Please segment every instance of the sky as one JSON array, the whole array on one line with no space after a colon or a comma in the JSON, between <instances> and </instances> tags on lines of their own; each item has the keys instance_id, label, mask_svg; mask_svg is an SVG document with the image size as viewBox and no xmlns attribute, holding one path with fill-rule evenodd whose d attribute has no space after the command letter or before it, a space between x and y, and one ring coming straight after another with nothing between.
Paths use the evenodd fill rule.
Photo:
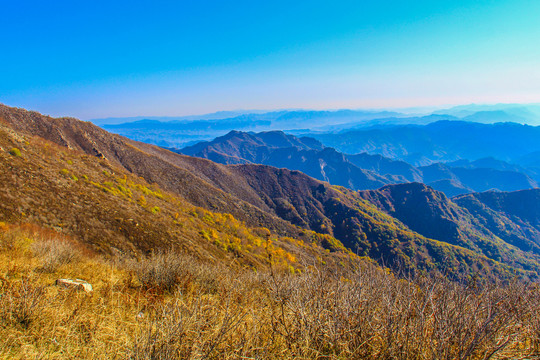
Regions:
<instances>
[{"instance_id":1,"label":"sky","mask_svg":"<svg viewBox=\"0 0 540 360\"><path fill-rule=\"evenodd\" d=\"M35 110L54 116L72 116L84 119L129 116L176 116L242 109L278 109L399 108L411 106L442 106L473 103L517 103L540 102L540 2L523 0L458 1L406 1L400 0L358 1L280 1L229 0L225 1L100 1L80 1L4 0L2 4L0 71L0 103Z\"/></svg>"}]
</instances>

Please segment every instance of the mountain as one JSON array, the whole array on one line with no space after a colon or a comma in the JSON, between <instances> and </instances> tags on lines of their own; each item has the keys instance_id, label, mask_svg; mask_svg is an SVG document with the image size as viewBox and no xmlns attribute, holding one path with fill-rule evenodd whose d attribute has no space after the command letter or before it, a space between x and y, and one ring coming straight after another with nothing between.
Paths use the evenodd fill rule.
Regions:
<instances>
[{"instance_id":1,"label":"mountain","mask_svg":"<svg viewBox=\"0 0 540 360\"><path fill-rule=\"evenodd\" d=\"M185 122L199 120L212 120L227 119L249 114L258 114L265 113L268 111L260 110L239 110L235 111L220 111L207 114L180 116L144 116L122 117L114 117L89 119L89 121L98 126L111 125L123 124L137 122L143 120L156 120L162 122L182 121Z\"/></svg>"},{"instance_id":2,"label":"mountain","mask_svg":"<svg viewBox=\"0 0 540 360\"><path fill-rule=\"evenodd\" d=\"M2 108L0 118L0 214L1 236L6 225L29 224L38 228L48 228L81 244L88 254L99 253L117 260L145 255L169 249L190 254L195 257L216 263L237 263L247 267L266 268L269 249L277 265L298 267L301 261L312 261L322 256L330 263L350 259L353 263L358 261L355 256L337 248L328 254L318 243L320 236L305 230L301 236L295 227L285 223L285 231L303 241L291 243L289 238L272 233L272 247L267 246L269 230L247 225L231 215L211 211L195 206L177 193L169 192L131 173L117 163L73 148L75 144L70 139L68 148L25 131L19 131L6 124L6 116L15 115L11 120L20 115L29 116L36 129L44 125L46 120L62 122L27 113ZM298 245L302 243L315 242L308 247ZM30 129L33 125L18 123ZM54 125L50 134L52 139L55 132ZM81 122L75 124L85 127ZM275 223L280 222L276 216Z\"/></svg>"},{"instance_id":3,"label":"mountain","mask_svg":"<svg viewBox=\"0 0 540 360\"><path fill-rule=\"evenodd\" d=\"M302 227L331 235L340 240L347 248L352 249L358 254L381 260L408 271L430 265L425 261L433 261L451 274L470 270L469 266L463 269L463 261L458 259L470 258L471 254L479 254L493 260L531 271L537 271L540 257L503 241L481 225L468 212L449 200L444 194L418 183L388 185L378 190L354 192L343 188L329 187L296 171L281 169L276 172L272 167L253 165L238 165L233 167L259 192L265 194L265 202L284 218Z\"/></svg>"},{"instance_id":4,"label":"mountain","mask_svg":"<svg viewBox=\"0 0 540 360\"><path fill-rule=\"evenodd\" d=\"M461 121L440 121L431 124L420 126L396 126L374 129L367 129L344 132L339 134L320 134L314 133L310 135L321 142L326 146L333 147L337 150L345 153L354 154L365 152L372 154L380 154L386 157L406 161L415 165L426 165L425 160L432 162L453 161L464 159L475 160L488 157L493 157L499 160L511 162L525 155L535 151L540 151L540 127L508 123L483 124Z\"/></svg>"},{"instance_id":5,"label":"mountain","mask_svg":"<svg viewBox=\"0 0 540 360\"><path fill-rule=\"evenodd\" d=\"M302 138L298 138L279 131L252 133L247 133L234 130L223 136L217 138L209 142L205 141L182 149L178 152L188 155L206 158L217 162L226 164L245 163L263 163L268 157L271 151L278 148L294 148L300 150L321 150L323 147L321 143L314 139L306 137Z\"/></svg>"},{"instance_id":6,"label":"mountain","mask_svg":"<svg viewBox=\"0 0 540 360\"><path fill-rule=\"evenodd\" d=\"M440 180L449 180L459 188L466 189L470 189L476 192L480 192L495 189L502 191L513 191L538 187L538 183L523 172L511 170L501 170L485 167L450 167L451 164L436 163L431 165L417 168L422 172L424 182L428 184L438 186Z\"/></svg>"},{"instance_id":7,"label":"mountain","mask_svg":"<svg viewBox=\"0 0 540 360\"><path fill-rule=\"evenodd\" d=\"M537 104L505 104L483 105L472 104L468 105L462 105L453 107L449 109L436 110L433 114L449 114L460 118L467 121L477 121L490 123L511 121L509 122L525 123L531 125L540 125L540 106Z\"/></svg>"},{"instance_id":8,"label":"mountain","mask_svg":"<svg viewBox=\"0 0 540 360\"><path fill-rule=\"evenodd\" d=\"M514 114L508 112L503 110L492 110L490 111L479 111L466 116L461 119L462 121L482 123L486 123L489 124L502 122L527 123L527 118Z\"/></svg>"},{"instance_id":9,"label":"mountain","mask_svg":"<svg viewBox=\"0 0 540 360\"><path fill-rule=\"evenodd\" d=\"M419 169L403 161L390 159L378 154L373 155L365 153L353 155L346 155L348 160L355 165L363 169L369 170L383 176L400 176L410 182L418 181L422 181L423 175Z\"/></svg>"},{"instance_id":10,"label":"mountain","mask_svg":"<svg viewBox=\"0 0 540 360\"><path fill-rule=\"evenodd\" d=\"M488 168L505 171L525 172L528 170L518 165L509 163L492 157L487 157L471 161L472 160L463 159L452 162L445 163L448 167L455 168L466 168L473 169L484 168Z\"/></svg>"},{"instance_id":11,"label":"mountain","mask_svg":"<svg viewBox=\"0 0 540 360\"><path fill-rule=\"evenodd\" d=\"M503 262L523 261L522 266L533 266L538 260L540 241L538 236L540 207L540 190L537 189L511 193L476 193L456 198L455 203L443 194L421 183L411 183L386 186L378 190L359 192L360 196L374 204L386 213L399 220L412 230L427 237L466 248ZM497 224L510 229L520 228L525 224L529 225L519 236L513 233L505 234L493 224ZM495 220L486 214L485 207L499 213ZM472 205L485 209L480 219L477 218L478 212ZM503 222L501 213L506 214ZM518 253L527 255L515 257ZM535 255L529 255L531 250ZM525 203L519 202L525 199ZM486 219L490 219L489 224Z\"/></svg>"},{"instance_id":12,"label":"mountain","mask_svg":"<svg viewBox=\"0 0 540 360\"><path fill-rule=\"evenodd\" d=\"M515 273L535 277L536 268L528 262L531 255L516 252L511 259L505 251L500 259L477 253L473 250L426 237L411 230L406 224L384 212L352 191L316 180L300 172L253 164L225 166L203 159L177 154L155 146L136 142L105 131L93 125L70 118L53 119L34 112L0 106L2 187L0 213L4 222L28 222L54 228L76 237L97 251L113 254L119 252L133 254L169 247L179 248L209 259L237 258L243 264L254 267L264 264L267 227L276 244L269 249L281 263L296 267L301 259L320 257L327 258L337 266L341 259L357 260L353 252L372 258L382 264L410 272L442 270L451 278L473 275L482 269L486 276L508 277ZM493 248L505 250L504 244L492 243Z\"/></svg>"},{"instance_id":13,"label":"mountain","mask_svg":"<svg viewBox=\"0 0 540 360\"><path fill-rule=\"evenodd\" d=\"M429 186L434 189L445 193L445 195L450 197L458 195L470 193L474 192L474 190L462 184L459 180L453 179L442 179L426 183Z\"/></svg>"},{"instance_id":14,"label":"mountain","mask_svg":"<svg viewBox=\"0 0 540 360\"><path fill-rule=\"evenodd\" d=\"M361 121L342 123L335 125L329 125L312 128L312 131L319 132L344 132L359 129L364 129L369 128L373 129L399 125L424 125L443 120L459 120L459 118L454 116L443 114L429 114L431 115L417 116L405 116L403 115L391 117L361 120Z\"/></svg>"},{"instance_id":15,"label":"mountain","mask_svg":"<svg viewBox=\"0 0 540 360\"><path fill-rule=\"evenodd\" d=\"M318 141L309 137L300 138L277 131L254 133L232 131L226 135L207 142L202 142L178 151L185 154L205 158L223 164L261 164L301 171L314 178L355 190L374 189L387 184L410 182L423 182L451 196L473 192L478 192L494 189L505 191L512 191L537 187L538 183L527 174L535 175L534 171L491 158L485 158L474 161L462 160L446 163L435 163L428 166L415 167L401 160L392 160L381 155L363 153L354 155L342 154L331 148L326 148Z\"/></svg>"},{"instance_id":16,"label":"mountain","mask_svg":"<svg viewBox=\"0 0 540 360\"><path fill-rule=\"evenodd\" d=\"M469 194L453 198L454 202L467 210L490 231L505 241L527 251L532 251L536 253L540 253L540 189L531 189L512 192L489 192Z\"/></svg>"},{"instance_id":17,"label":"mountain","mask_svg":"<svg viewBox=\"0 0 540 360\"><path fill-rule=\"evenodd\" d=\"M228 135L217 138L210 142L204 142L179 150L184 154L205 158L224 164L234 164L251 163L269 165L276 167L302 171L306 174L320 180L336 185L344 186L353 189L363 189L376 188L395 181L405 181L393 176L387 178L371 171L361 169L348 160L346 156L330 148L325 148L317 141L309 137L298 138L280 131L263 132L255 134L235 131L231 131Z\"/></svg>"}]
</instances>

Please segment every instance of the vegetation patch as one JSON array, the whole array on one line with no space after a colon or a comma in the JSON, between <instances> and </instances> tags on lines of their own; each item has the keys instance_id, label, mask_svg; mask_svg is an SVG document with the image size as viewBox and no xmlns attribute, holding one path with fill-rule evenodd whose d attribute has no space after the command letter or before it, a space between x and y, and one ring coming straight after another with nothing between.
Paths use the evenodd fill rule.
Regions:
<instances>
[{"instance_id":1,"label":"vegetation patch","mask_svg":"<svg viewBox=\"0 0 540 360\"><path fill-rule=\"evenodd\" d=\"M21 157L21 151L17 148L14 148L10 149L9 153L13 156L17 157Z\"/></svg>"}]
</instances>

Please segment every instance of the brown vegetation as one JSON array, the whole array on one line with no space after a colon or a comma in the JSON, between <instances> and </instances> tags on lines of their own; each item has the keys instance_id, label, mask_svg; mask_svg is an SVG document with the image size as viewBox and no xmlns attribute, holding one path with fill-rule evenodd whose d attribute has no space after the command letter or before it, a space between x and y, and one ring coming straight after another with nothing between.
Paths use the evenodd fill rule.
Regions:
<instances>
[{"instance_id":1,"label":"brown vegetation","mask_svg":"<svg viewBox=\"0 0 540 360\"><path fill-rule=\"evenodd\" d=\"M121 358L144 359L210 358L221 359L255 358L266 359L296 358L451 359L476 359L540 356L540 329L537 314L540 309L540 287L516 281L507 285L488 283L457 284L441 277L420 277L414 280L400 280L390 273L365 262L358 269L338 273L316 264L306 264L301 273L292 274L284 268L271 267L269 271L256 271L213 264L175 253L156 254L138 261L127 259L111 262L98 256L84 256L79 263L65 262L48 272L41 271L48 261L40 249L49 249L51 241L68 244L69 240L42 230L3 226L0 239L0 355L5 358ZM57 277L81 277L93 284L95 292L89 294L53 286ZM74 255L86 250L70 247Z\"/></svg>"}]
</instances>

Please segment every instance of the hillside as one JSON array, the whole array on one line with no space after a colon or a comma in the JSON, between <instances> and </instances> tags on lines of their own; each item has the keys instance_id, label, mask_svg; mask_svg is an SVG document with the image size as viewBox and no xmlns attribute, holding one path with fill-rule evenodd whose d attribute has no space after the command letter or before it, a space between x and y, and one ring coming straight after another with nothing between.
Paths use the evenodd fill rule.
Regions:
<instances>
[{"instance_id":1,"label":"hillside","mask_svg":"<svg viewBox=\"0 0 540 360\"><path fill-rule=\"evenodd\" d=\"M465 208L485 227L502 239L524 250L540 254L540 189L532 189L506 193L494 192L488 192L471 194L460 196L453 198L454 202L463 208Z\"/></svg>"},{"instance_id":2,"label":"hillside","mask_svg":"<svg viewBox=\"0 0 540 360\"><path fill-rule=\"evenodd\" d=\"M33 222L46 226L61 229L82 239L100 251L112 253L119 249L123 252L151 251L154 247L175 246L188 250L194 247L203 256L237 256L238 251L248 264L262 263L265 236L262 227L268 227L277 239L276 250L287 248L282 257L287 262L285 253L294 253L293 258L300 259L305 246L313 243L329 250L332 256L350 257L349 250L367 256L383 264L413 272L443 269L452 277L471 275L479 271L504 278L515 272L525 275L521 270L536 270L537 264L530 264L525 256L490 258L458 246L425 237L412 231L400 221L384 213L351 191L321 182L300 172L259 165L224 166L207 160L177 154L155 146L131 141L75 119L55 119L18 109L2 107L0 112L3 132L3 197L2 214L8 222ZM9 154L10 148L20 149L21 157ZM307 254L313 256L323 250L316 248ZM19 184L29 184L16 191ZM228 228L232 220L235 229Z\"/></svg>"},{"instance_id":3,"label":"hillside","mask_svg":"<svg viewBox=\"0 0 540 360\"><path fill-rule=\"evenodd\" d=\"M511 264L519 268L537 271L540 257L506 243L484 228L465 210L448 200L445 195L420 184L388 185L379 190L356 192L337 187L331 187L310 178L299 172L282 169L276 172L272 167L251 165L238 165L231 168L249 181L250 185L265 196L265 201L280 216L300 226L321 233L327 233L338 239L348 248L361 255L368 256L393 266L401 266L412 272L415 268L429 268L431 263L443 265L449 274L471 270L463 265L479 254L498 262ZM392 199L392 204L404 204L399 212L391 211L377 201L377 197L384 197L389 191L396 191L408 196L403 198ZM405 201L409 196L411 200Z\"/></svg>"},{"instance_id":4,"label":"hillside","mask_svg":"<svg viewBox=\"0 0 540 360\"><path fill-rule=\"evenodd\" d=\"M167 249L184 252L201 259L219 263L232 261L243 266L259 268L267 266L269 252L278 266L300 266L301 262L315 257L326 258L329 264L348 258L357 262L356 257L349 254L337 240L325 241L326 248L335 251L328 254L320 244L326 238L305 230L300 234L295 227L276 218L275 223L285 223L284 228L296 238L272 234L264 227L251 227L229 214L214 212L193 205L179 195L165 191L155 184L149 184L144 180L105 160L63 147L40 138L21 135L0 124L0 222L11 224L34 224L51 229L72 237L92 251L113 257L121 256L136 257Z\"/></svg>"},{"instance_id":5,"label":"hillside","mask_svg":"<svg viewBox=\"0 0 540 360\"><path fill-rule=\"evenodd\" d=\"M459 206L461 202L455 203L440 192L434 190L423 184L415 183L386 186L376 191L360 191L360 196L374 204L386 213L399 220L412 230L427 237L466 248L493 259L509 263L521 263L524 267L533 266L538 262L540 253L534 251L534 255L530 253L532 247L525 247L500 237L498 232L495 233L465 207ZM517 226L513 221L506 219L505 226ZM484 194L472 194L468 196L482 198ZM537 205L537 199L529 201Z\"/></svg>"}]
</instances>

